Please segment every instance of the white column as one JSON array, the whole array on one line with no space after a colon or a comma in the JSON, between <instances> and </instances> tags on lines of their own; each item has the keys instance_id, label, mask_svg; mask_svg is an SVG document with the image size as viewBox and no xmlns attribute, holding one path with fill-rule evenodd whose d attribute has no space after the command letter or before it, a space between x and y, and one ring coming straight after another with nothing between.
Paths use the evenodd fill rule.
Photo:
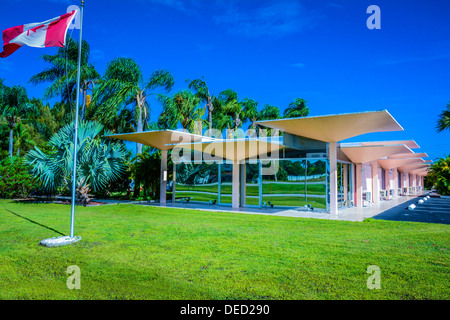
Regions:
<instances>
[{"instance_id":1,"label":"white column","mask_svg":"<svg viewBox=\"0 0 450 320\"><path fill-rule=\"evenodd\" d=\"M240 205L241 207L245 207L246 205L246 164L245 162L241 164L240 165Z\"/></svg>"},{"instance_id":2,"label":"white column","mask_svg":"<svg viewBox=\"0 0 450 320\"><path fill-rule=\"evenodd\" d=\"M375 161L372 161L372 189L373 193L372 198L373 203L377 204L378 203L380 202L380 191L379 186L378 167L378 163L375 159Z\"/></svg>"},{"instance_id":3,"label":"white column","mask_svg":"<svg viewBox=\"0 0 450 320\"><path fill-rule=\"evenodd\" d=\"M394 190L394 197L397 197L398 195L398 172L397 168L394 168L393 171Z\"/></svg>"},{"instance_id":4,"label":"white column","mask_svg":"<svg viewBox=\"0 0 450 320\"><path fill-rule=\"evenodd\" d=\"M348 166L347 164L343 164L342 169L342 173L343 177L342 181L344 202L346 206L349 206L348 195Z\"/></svg>"},{"instance_id":5,"label":"white column","mask_svg":"<svg viewBox=\"0 0 450 320\"><path fill-rule=\"evenodd\" d=\"M165 204L166 202L166 196L167 176L167 150L161 150L161 166L160 185L160 204Z\"/></svg>"},{"instance_id":6,"label":"white column","mask_svg":"<svg viewBox=\"0 0 450 320\"><path fill-rule=\"evenodd\" d=\"M330 204L329 208L330 210L330 214L338 214L338 192L337 169L337 142L329 142L329 150L330 172Z\"/></svg>"},{"instance_id":7,"label":"white column","mask_svg":"<svg viewBox=\"0 0 450 320\"><path fill-rule=\"evenodd\" d=\"M389 193L390 189L390 171L389 169L385 169L385 191L386 189L388 193L387 195L389 199L390 191Z\"/></svg>"},{"instance_id":8,"label":"white column","mask_svg":"<svg viewBox=\"0 0 450 320\"><path fill-rule=\"evenodd\" d=\"M239 164L237 161L233 161L232 170L232 208L239 208L239 192L240 194L239 185Z\"/></svg>"},{"instance_id":9,"label":"white column","mask_svg":"<svg viewBox=\"0 0 450 320\"><path fill-rule=\"evenodd\" d=\"M358 163L357 165L356 163L356 173L355 171L356 177L356 194L357 200L356 198L357 207L363 207L362 186L362 165Z\"/></svg>"}]
</instances>

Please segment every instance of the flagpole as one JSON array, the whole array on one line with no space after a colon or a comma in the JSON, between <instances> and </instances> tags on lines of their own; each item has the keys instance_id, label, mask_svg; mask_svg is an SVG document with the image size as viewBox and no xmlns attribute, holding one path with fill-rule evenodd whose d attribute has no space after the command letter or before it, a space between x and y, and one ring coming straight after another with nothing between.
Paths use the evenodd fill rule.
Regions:
<instances>
[{"instance_id":1,"label":"flagpole","mask_svg":"<svg viewBox=\"0 0 450 320\"><path fill-rule=\"evenodd\" d=\"M71 211L71 216L70 237L73 238L74 236L75 209L76 182L76 176L77 154L77 146L78 124L79 107L80 85L80 72L81 66L82 32L83 16L84 0L81 1L80 18L80 28L79 41L78 56L77 79L77 86L76 101L75 112L74 135L73 169L72 182L72 188Z\"/></svg>"}]
</instances>

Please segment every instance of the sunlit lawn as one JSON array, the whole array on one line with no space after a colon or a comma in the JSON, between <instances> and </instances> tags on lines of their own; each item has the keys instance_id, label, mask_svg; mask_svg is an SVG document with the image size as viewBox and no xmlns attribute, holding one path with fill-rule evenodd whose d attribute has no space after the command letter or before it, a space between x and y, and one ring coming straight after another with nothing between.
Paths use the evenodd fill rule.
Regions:
<instances>
[{"instance_id":1,"label":"sunlit lawn","mask_svg":"<svg viewBox=\"0 0 450 320\"><path fill-rule=\"evenodd\" d=\"M68 233L70 222L70 206L54 204L22 204L0 199L0 299L450 299L449 247L450 229L448 225L371 220L356 222L310 219L162 208L124 204L96 207L76 208L75 234L83 237L81 242L65 247L47 248L38 244L43 239ZM66 269L73 264L81 268L81 290L69 290L66 285L67 277ZM365 272L370 264L381 268L381 289L368 290L366 283L369 275Z\"/></svg>"}]
</instances>

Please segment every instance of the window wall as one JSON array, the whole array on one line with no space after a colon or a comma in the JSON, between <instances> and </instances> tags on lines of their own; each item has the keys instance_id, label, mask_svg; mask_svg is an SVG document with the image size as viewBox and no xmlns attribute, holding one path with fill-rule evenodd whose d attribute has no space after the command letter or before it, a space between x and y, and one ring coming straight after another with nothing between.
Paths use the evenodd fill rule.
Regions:
<instances>
[{"instance_id":1,"label":"window wall","mask_svg":"<svg viewBox=\"0 0 450 320\"><path fill-rule=\"evenodd\" d=\"M173 187L175 190L175 194L174 198L176 202L184 202L188 201L203 202L218 201L219 193L219 165L215 163L211 164L205 163L195 163L192 162L188 163L180 163L175 165L175 180L173 183Z\"/></svg>"},{"instance_id":2,"label":"window wall","mask_svg":"<svg viewBox=\"0 0 450 320\"><path fill-rule=\"evenodd\" d=\"M262 163L262 205L278 207L314 208L326 210L327 180L327 161L324 159L281 159L267 163Z\"/></svg>"},{"instance_id":3,"label":"window wall","mask_svg":"<svg viewBox=\"0 0 450 320\"><path fill-rule=\"evenodd\" d=\"M354 193L353 189L354 183L354 178L353 165L350 163L337 162L337 167L338 191L338 208L349 207L354 205Z\"/></svg>"}]
</instances>

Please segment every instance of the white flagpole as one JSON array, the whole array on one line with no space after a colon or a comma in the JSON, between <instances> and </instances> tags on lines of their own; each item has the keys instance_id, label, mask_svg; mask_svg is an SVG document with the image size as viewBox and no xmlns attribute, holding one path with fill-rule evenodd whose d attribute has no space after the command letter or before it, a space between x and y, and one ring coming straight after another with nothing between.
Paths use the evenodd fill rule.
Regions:
<instances>
[{"instance_id":1,"label":"white flagpole","mask_svg":"<svg viewBox=\"0 0 450 320\"><path fill-rule=\"evenodd\" d=\"M84 4L84 0L81 1L80 18L80 30L79 41L78 56L77 79L77 85L76 100L75 113L74 136L74 151L73 166L72 187L71 210L71 216L70 237L73 238L74 236L75 209L76 180L77 151L77 141L79 109L80 84L80 77L81 59L82 37L83 12Z\"/></svg>"}]
</instances>

